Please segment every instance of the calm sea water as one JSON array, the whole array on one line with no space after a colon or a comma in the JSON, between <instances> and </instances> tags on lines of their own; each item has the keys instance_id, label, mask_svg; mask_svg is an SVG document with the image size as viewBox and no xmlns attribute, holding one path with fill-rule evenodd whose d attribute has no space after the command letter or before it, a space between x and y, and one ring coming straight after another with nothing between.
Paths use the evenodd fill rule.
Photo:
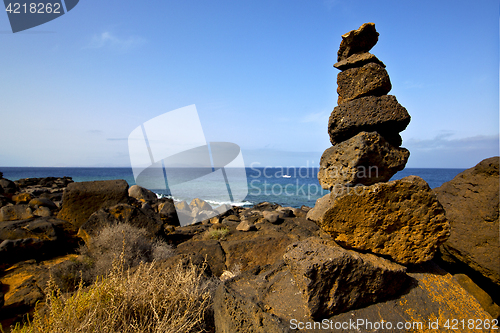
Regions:
<instances>
[{"instance_id":1,"label":"calm sea water","mask_svg":"<svg viewBox=\"0 0 500 333\"><path fill-rule=\"evenodd\" d=\"M314 206L316 200L329 192L320 188L317 176L317 168L291 168L246 168L246 182L248 186L248 194L245 199L237 202L230 202L226 197L215 194L206 201L215 206L225 203L230 203L234 205L250 206L257 203L266 201L277 203L283 206L299 207L303 205ZM15 180L23 178L59 177L68 176L77 182L98 180L125 179L129 185L134 185L135 181L131 168L45 168L23 167L0 167L0 171L4 173L4 178ZM411 175L417 175L427 181L431 188L435 188L452 179L466 169L429 169L407 168L393 176L392 180L399 179ZM150 189L161 195L170 195L169 190ZM240 186L244 185L245 179L235 179L236 185ZM197 183L196 186L211 187L211 183L203 184ZM190 198L174 197L174 199L181 200Z\"/></svg>"}]
</instances>

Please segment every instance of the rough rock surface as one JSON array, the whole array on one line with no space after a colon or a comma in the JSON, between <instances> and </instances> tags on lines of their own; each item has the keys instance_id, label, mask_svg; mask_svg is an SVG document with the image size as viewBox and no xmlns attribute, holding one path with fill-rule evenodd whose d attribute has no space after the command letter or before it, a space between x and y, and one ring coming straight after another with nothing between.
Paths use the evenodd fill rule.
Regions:
<instances>
[{"instance_id":1,"label":"rough rock surface","mask_svg":"<svg viewBox=\"0 0 500 333\"><path fill-rule=\"evenodd\" d=\"M397 294L404 285L407 279L405 267L371 254L363 254L343 249L332 241L315 238L311 238L289 246L283 258L294 277L295 282L300 289L307 304L308 313L314 320L327 317L369 304L377 302Z\"/></svg>"},{"instance_id":2,"label":"rough rock surface","mask_svg":"<svg viewBox=\"0 0 500 333\"><path fill-rule=\"evenodd\" d=\"M357 184L370 185L380 182L388 181L397 172L404 168L409 157L409 153L408 149L395 147L389 144L381 135L376 132L362 132L349 139L327 149L323 154L320 161L320 168L318 174L318 179L323 189L330 189L337 184L352 186Z\"/></svg>"},{"instance_id":3,"label":"rough rock surface","mask_svg":"<svg viewBox=\"0 0 500 333\"><path fill-rule=\"evenodd\" d=\"M376 63L369 63L359 67L351 68L343 71L337 75L337 79L338 89L337 87L338 99L338 106L356 98L367 96L380 96L388 94L392 87L389 76L384 67Z\"/></svg>"},{"instance_id":4,"label":"rough rock surface","mask_svg":"<svg viewBox=\"0 0 500 333\"><path fill-rule=\"evenodd\" d=\"M432 259L439 246L447 240L450 234L450 227L443 208L426 182L417 176L410 176L399 180L362 187L348 193L337 196L333 202L331 208L326 211L317 223L325 232L329 233L338 244L346 247L388 256L397 262L403 264L416 264Z\"/></svg>"},{"instance_id":5,"label":"rough rock surface","mask_svg":"<svg viewBox=\"0 0 500 333\"><path fill-rule=\"evenodd\" d=\"M332 200L334 200L335 195L332 199L331 194L330 192L322 197L316 200L316 202L313 208L308 211L306 216L308 220L318 222L324 214L332 205Z\"/></svg>"},{"instance_id":6,"label":"rough rock surface","mask_svg":"<svg viewBox=\"0 0 500 333\"><path fill-rule=\"evenodd\" d=\"M496 284L500 286L500 251L499 228L499 157L493 157L482 161L474 167L459 174L452 180L435 189L434 190L438 199L445 209L447 218L450 222L451 228L451 234L449 240L443 245L441 258L452 262L456 261L464 263Z\"/></svg>"},{"instance_id":7,"label":"rough rock surface","mask_svg":"<svg viewBox=\"0 0 500 333\"><path fill-rule=\"evenodd\" d=\"M338 62L333 65L336 68L340 70L344 70L355 67L360 67L368 63L375 63L385 68L385 64L381 61L374 55L370 53L366 52L364 53L360 53L354 54L345 59Z\"/></svg>"},{"instance_id":8,"label":"rough rock surface","mask_svg":"<svg viewBox=\"0 0 500 333\"><path fill-rule=\"evenodd\" d=\"M10 206L5 206L1 208L0 209L0 221L8 221L28 219L33 218L34 216L30 207L26 204L20 204L16 205Z\"/></svg>"},{"instance_id":9,"label":"rough rock surface","mask_svg":"<svg viewBox=\"0 0 500 333\"><path fill-rule=\"evenodd\" d=\"M128 203L128 183L124 180L108 180L106 181L98 181L86 182L70 183L64 192L63 197L63 204L61 209L57 216L59 218L70 222L79 227L96 211L102 208L107 208L122 203Z\"/></svg>"},{"instance_id":10,"label":"rough rock surface","mask_svg":"<svg viewBox=\"0 0 500 333\"><path fill-rule=\"evenodd\" d=\"M500 319L500 306L495 303L489 295L470 279L467 275L463 274L456 274L452 277L468 292L473 296L490 315L494 318Z\"/></svg>"},{"instance_id":11,"label":"rough rock surface","mask_svg":"<svg viewBox=\"0 0 500 333\"><path fill-rule=\"evenodd\" d=\"M163 222L169 225L180 226L180 222L178 218L175 205L172 199L167 198L164 198L160 199L165 201L161 203L160 203L158 207L158 212Z\"/></svg>"},{"instance_id":12,"label":"rough rock surface","mask_svg":"<svg viewBox=\"0 0 500 333\"><path fill-rule=\"evenodd\" d=\"M217 329L222 328L221 332L305 332L309 333L332 332L402 332L404 329L397 329L396 324L408 322L413 326L406 331L421 332L443 332L445 322L451 318L472 318L491 322L492 317L482 309L479 303L457 283L454 278L431 262L407 272L410 277L408 287L403 289L401 296L335 315L325 319L334 324L346 322L347 326L342 327L314 328L314 319L308 315L308 308L302 293L291 272L285 264L278 262L271 266L257 267L227 281L219 287L215 296L215 318ZM382 319L384 323L391 322L393 326L390 330L374 330L373 324L377 322L380 326ZM428 324L439 320L439 328L429 329ZM354 321L354 325L359 324L353 328L349 323ZM368 326L367 322L372 322L372 329ZM356 322L360 318L364 322Z\"/></svg>"},{"instance_id":13,"label":"rough rock surface","mask_svg":"<svg viewBox=\"0 0 500 333\"><path fill-rule=\"evenodd\" d=\"M85 223L81 225L78 231L78 236L82 238L87 244L91 243L92 237L97 235L99 231L106 226L122 223L126 223L139 228L144 228L152 237L158 234L162 228L162 223L160 219L156 219L149 216L143 210L133 206L125 204L119 204L108 208L104 208L93 213Z\"/></svg>"},{"instance_id":14,"label":"rough rock surface","mask_svg":"<svg viewBox=\"0 0 500 333\"><path fill-rule=\"evenodd\" d=\"M71 223L51 217L46 217L29 220L24 220L4 222L0 224L0 264L9 263L30 259L38 259L59 254L64 254L78 246L78 240L76 236L77 230Z\"/></svg>"},{"instance_id":15,"label":"rough rock surface","mask_svg":"<svg viewBox=\"0 0 500 333\"><path fill-rule=\"evenodd\" d=\"M361 97L345 103L334 108L329 119L328 130L332 146L350 138L363 131L367 132L371 132L375 131L382 135L389 143L397 147L401 145L401 139L398 134L406 128L410 121L410 116L405 108L399 104L395 97L391 95L386 95L378 97L372 96Z\"/></svg>"},{"instance_id":16,"label":"rough rock surface","mask_svg":"<svg viewBox=\"0 0 500 333\"><path fill-rule=\"evenodd\" d=\"M149 190L138 185L132 185L128 190L128 194L129 196L138 200L143 200L147 201L152 202L157 200L157 197L155 193Z\"/></svg>"},{"instance_id":17,"label":"rough rock surface","mask_svg":"<svg viewBox=\"0 0 500 333\"><path fill-rule=\"evenodd\" d=\"M337 62L347 58L353 54L367 52L377 43L379 35L375 28L375 23L366 23L356 30L353 30L343 35L342 36L342 40L338 51L338 55Z\"/></svg>"}]
</instances>

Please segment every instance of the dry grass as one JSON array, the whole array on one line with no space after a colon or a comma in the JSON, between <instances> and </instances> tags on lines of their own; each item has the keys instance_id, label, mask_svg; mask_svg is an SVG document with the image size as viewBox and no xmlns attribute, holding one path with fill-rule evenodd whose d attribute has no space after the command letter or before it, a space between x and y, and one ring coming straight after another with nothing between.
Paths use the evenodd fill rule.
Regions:
<instances>
[{"instance_id":1,"label":"dry grass","mask_svg":"<svg viewBox=\"0 0 500 333\"><path fill-rule=\"evenodd\" d=\"M83 248L79 260L69 261L52 272L45 292L46 298L45 305L38 306L31 321L23 325L18 324L12 329L12 333L81 332L101 332L105 333L118 332L130 333L153 332L202 332L204 328L204 316L209 310L216 282L204 275L205 267L200 267L193 264L180 262L170 268L160 268L159 261L173 255L173 249L164 242L148 239L144 230L127 225L116 225L105 229L94 239L90 248ZM89 278L95 279L89 282Z\"/></svg>"},{"instance_id":2,"label":"dry grass","mask_svg":"<svg viewBox=\"0 0 500 333\"><path fill-rule=\"evenodd\" d=\"M73 332L121 332L125 333L152 332L203 332L204 315L210 306L213 289L213 282L203 277L203 269L192 264L184 265L179 264L172 270L168 271L156 269L156 262L148 263L140 263L134 270L124 269L124 256L115 261L111 272L91 286L85 289L82 284L72 296L65 296L51 279L48 285L46 306L36 311L31 323L13 328L12 333Z\"/></svg>"}]
</instances>

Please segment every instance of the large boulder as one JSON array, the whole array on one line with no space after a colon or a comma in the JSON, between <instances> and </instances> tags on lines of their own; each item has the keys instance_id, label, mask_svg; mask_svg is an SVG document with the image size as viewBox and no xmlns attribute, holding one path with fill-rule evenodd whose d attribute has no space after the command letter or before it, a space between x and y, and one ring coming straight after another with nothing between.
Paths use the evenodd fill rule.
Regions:
<instances>
[{"instance_id":1,"label":"large boulder","mask_svg":"<svg viewBox=\"0 0 500 333\"><path fill-rule=\"evenodd\" d=\"M363 131L367 132L371 132L375 131L379 133L391 144L397 147L401 145L401 139L398 133L404 130L410 122L410 116L405 108L397 101L395 96L391 95L386 95L378 97L372 96L361 97L335 107L329 118L328 130L332 146L350 138Z\"/></svg>"},{"instance_id":2,"label":"large boulder","mask_svg":"<svg viewBox=\"0 0 500 333\"><path fill-rule=\"evenodd\" d=\"M23 260L45 258L65 254L78 246L78 240L76 236L77 230L72 224L66 221L50 217L28 220L12 221L0 223L0 264L17 262Z\"/></svg>"},{"instance_id":3,"label":"large boulder","mask_svg":"<svg viewBox=\"0 0 500 333\"><path fill-rule=\"evenodd\" d=\"M371 254L364 254L343 249L330 240L323 240L315 237L290 245L283 257L291 272L297 285L301 291L307 305L308 315L315 319L325 318L351 309L357 308L383 300L397 294L405 284L407 279L405 267Z\"/></svg>"},{"instance_id":4,"label":"large boulder","mask_svg":"<svg viewBox=\"0 0 500 333\"><path fill-rule=\"evenodd\" d=\"M138 185L132 185L128 190L128 195L138 200L142 200L152 202L157 200L157 195L153 192L149 190Z\"/></svg>"},{"instance_id":5,"label":"large boulder","mask_svg":"<svg viewBox=\"0 0 500 333\"><path fill-rule=\"evenodd\" d=\"M217 332L305 332L309 333L332 332L350 333L355 332L442 332L447 321L451 328L453 319L472 318L483 323L489 322L491 328L493 319L468 292L461 287L452 276L431 262L406 272L410 278L408 286L401 291L400 296L393 296L387 300L324 318L320 322L310 317L307 303L301 289L286 264L278 262L271 266L257 267L228 280L218 288L214 300L214 312Z\"/></svg>"},{"instance_id":6,"label":"large boulder","mask_svg":"<svg viewBox=\"0 0 500 333\"><path fill-rule=\"evenodd\" d=\"M377 254L389 256L395 261L402 264L415 264L424 262L432 259L439 246L447 240L450 234L450 226L445 217L445 211L426 182L418 176L410 176L402 179L368 186L357 187L352 190L348 189L335 197L330 208L323 214L317 223L326 232L330 234L337 243L345 247L371 252Z\"/></svg>"},{"instance_id":7,"label":"large boulder","mask_svg":"<svg viewBox=\"0 0 500 333\"><path fill-rule=\"evenodd\" d=\"M142 209L126 204L120 204L107 208L103 208L93 213L85 223L81 225L78 231L78 236L82 238L87 244L91 244L93 237L97 236L100 230L107 226L126 223L139 228L144 228L151 237L157 236L162 229L162 223L158 216L152 216L146 213Z\"/></svg>"},{"instance_id":8,"label":"large boulder","mask_svg":"<svg viewBox=\"0 0 500 333\"><path fill-rule=\"evenodd\" d=\"M403 170L410 155L408 149L395 147L388 143L381 135L376 132L362 132L349 139L327 149L323 154L320 161L320 168L318 174L318 179L323 189L330 189L337 184L352 186L357 184L370 185L380 182L388 181L397 172Z\"/></svg>"},{"instance_id":9,"label":"large boulder","mask_svg":"<svg viewBox=\"0 0 500 333\"><path fill-rule=\"evenodd\" d=\"M0 181L0 189L2 189L2 192L0 193L7 193L12 194L16 192L17 191L17 187L15 183L7 179L3 178L1 178Z\"/></svg>"},{"instance_id":10,"label":"large boulder","mask_svg":"<svg viewBox=\"0 0 500 333\"><path fill-rule=\"evenodd\" d=\"M19 193L12 196L12 201L16 203L17 204L24 204L29 203L32 198L31 194L27 193Z\"/></svg>"},{"instance_id":11,"label":"large boulder","mask_svg":"<svg viewBox=\"0 0 500 333\"><path fill-rule=\"evenodd\" d=\"M164 223L169 225L180 226L180 222L177 214L175 205L172 199L164 198L164 202L163 202L158 205L158 212L160 216L160 217Z\"/></svg>"},{"instance_id":12,"label":"large boulder","mask_svg":"<svg viewBox=\"0 0 500 333\"><path fill-rule=\"evenodd\" d=\"M226 270L225 259L225 254L218 240L201 240L199 241L188 241L180 244L176 249L176 254L184 254L188 256L200 255L205 258L209 266L211 271L214 275L218 277L222 275L223 271Z\"/></svg>"},{"instance_id":13,"label":"large boulder","mask_svg":"<svg viewBox=\"0 0 500 333\"><path fill-rule=\"evenodd\" d=\"M128 183L124 180L107 180L105 181L97 181L70 183L65 190L63 196L63 204L61 209L57 216L59 218L73 223L76 227L80 227L96 211L102 208L108 208L115 205L128 202Z\"/></svg>"},{"instance_id":14,"label":"large boulder","mask_svg":"<svg viewBox=\"0 0 500 333\"><path fill-rule=\"evenodd\" d=\"M451 228L451 236L441 249L441 258L450 262L462 262L494 283L500 286L500 250L499 227L499 157L493 157L482 161L474 167L462 172L452 180L434 189L438 199L445 209L447 218L450 222Z\"/></svg>"},{"instance_id":15,"label":"large boulder","mask_svg":"<svg viewBox=\"0 0 500 333\"><path fill-rule=\"evenodd\" d=\"M34 217L33 213L31 209L28 205L24 204L20 204L16 205L10 206L5 206L1 208L0 209L0 221L7 221L20 220L29 219Z\"/></svg>"},{"instance_id":16,"label":"large boulder","mask_svg":"<svg viewBox=\"0 0 500 333\"><path fill-rule=\"evenodd\" d=\"M359 67L352 68L345 70L338 74L337 79L338 89L337 87L338 99L338 106L353 99L365 96L380 96L388 94L392 87L389 76L384 67L379 64L371 62Z\"/></svg>"},{"instance_id":17,"label":"large boulder","mask_svg":"<svg viewBox=\"0 0 500 333\"><path fill-rule=\"evenodd\" d=\"M353 30L343 35L342 36L342 40L338 51L338 55L337 62L347 58L353 54L367 52L377 43L379 35L375 28L375 23L366 23L356 30Z\"/></svg>"}]
</instances>

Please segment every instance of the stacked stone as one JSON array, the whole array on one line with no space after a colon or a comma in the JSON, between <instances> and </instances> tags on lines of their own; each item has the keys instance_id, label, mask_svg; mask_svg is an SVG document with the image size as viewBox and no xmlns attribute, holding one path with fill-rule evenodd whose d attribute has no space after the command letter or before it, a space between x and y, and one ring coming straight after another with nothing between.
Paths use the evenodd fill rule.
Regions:
<instances>
[{"instance_id":1,"label":"stacked stone","mask_svg":"<svg viewBox=\"0 0 500 333\"><path fill-rule=\"evenodd\" d=\"M402 140L399 133L405 129L410 121L410 116L405 108L398 103L395 96L387 95L392 87L385 65L374 55L368 52L378 41L378 34L373 23L365 23L358 29L343 35L338 54L338 62L333 66L340 70L337 80L338 106L334 108L329 120L328 130L332 146L322 154L318 178L322 187L331 190L335 187L352 186L359 184L368 185L389 180L395 173L403 169L409 157L409 150L400 147Z\"/></svg>"},{"instance_id":2,"label":"stacked stone","mask_svg":"<svg viewBox=\"0 0 500 333\"><path fill-rule=\"evenodd\" d=\"M426 182L419 177L411 176L395 181L388 182L393 175L404 168L409 156L409 150L400 147L402 141L399 133L405 129L410 121L410 116L404 107L400 105L394 96L388 95L391 85L385 66L377 57L368 52L378 41L378 34L373 23L365 23L358 29L343 35L335 67L341 71L338 76L338 106L334 108L329 120L328 129L332 146L326 150L321 158L318 179L323 189L329 189L331 193L317 200L315 207L307 213L307 218L314 221L342 247L386 256L403 265L421 263L431 259L438 248L449 236L450 226L445 217L443 208Z\"/></svg>"}]
</instances>

